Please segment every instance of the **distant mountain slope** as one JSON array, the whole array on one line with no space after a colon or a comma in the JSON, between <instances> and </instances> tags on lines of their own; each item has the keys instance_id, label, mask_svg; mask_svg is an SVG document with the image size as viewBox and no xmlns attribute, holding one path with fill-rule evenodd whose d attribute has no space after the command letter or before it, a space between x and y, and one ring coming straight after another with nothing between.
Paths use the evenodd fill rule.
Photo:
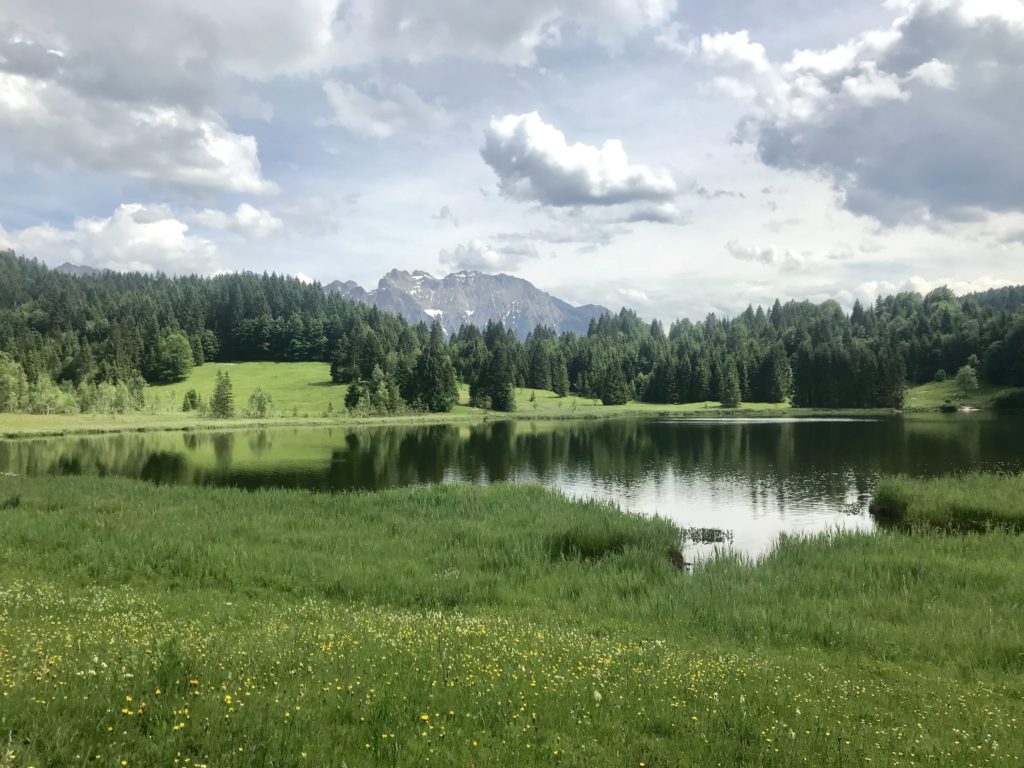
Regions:
<instances>
[{"instance_id":1,"label":"distant mountain slope","mask_svg":"<svg viewBox=\"0 0 1024 768\"><path fill-rule=\"evenodd\" d=\"M447 333L453 332L468 322L482 327L489 320L501 321L522 339L540 324L561 332L586 333L591 320L611 312L606 308L594 305L575 307L540 290L526 280L504 274L494 275L469 271L458 272L439 279L423 271L411 272L392 270L380 280L377 289L368 292L353 282L336 281L324 287L328 293L377 306L381 310L402 315L411 322L439 320Z\"/></svg>"},{"instance_id":2,"label":"distant mountain slope","mask_svg":"<svg viewBox=\"0 0 1024 768\"><path fill-rule=\"evenodd\" d=\"M64 262L54 270L60 273L79 277L84 276L88 276L100 274L103 270L98 269L87 265L78 265L68 262Z\"/></svg>"},{"instance_id":3,"label":"distant mountain slope","mask_svg":"<svg viewBox=\"0 0 1024 768\"><path fill-rule=\"evenodd\" d=\"M980 305L1003 311L1014 312L1024 306L1024 286L1011 286L972 293L961 297L961 301L972 299L977 301Z\"/></svg>"}]
</instances>

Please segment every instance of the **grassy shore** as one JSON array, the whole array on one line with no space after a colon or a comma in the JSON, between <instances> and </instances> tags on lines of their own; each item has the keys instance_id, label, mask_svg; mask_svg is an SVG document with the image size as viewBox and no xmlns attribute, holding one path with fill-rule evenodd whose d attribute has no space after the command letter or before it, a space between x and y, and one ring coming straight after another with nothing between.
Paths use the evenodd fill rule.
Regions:
<instances>
[{"instance_id":1,"label":"grassy shore","mask_svg":"<svg viewBox=\"0 0 1024 768\"><path fill-rule=\"evenodd\" d=\"M459 403L449 414L412 414L404 416L352 419L343 408L347 386L331 384L327 363L239 363L235 364L208 364L195 369L184 383L147 387L147 406L145 412L119 415L44 416L0 413L0 438L137 431L234 429L266 425L278 426L352 424L468 422L500 418L529 419L579 419L614 418L623 416L689 418L873 416L892 412L884 409L864 410L795 409L788 404L744 403L737 409L723 409L717 401L673 405L632 402L619 406L603 406L599 400L573 396L561 397L550 391L521 388L516 390L517 410L510 414L487 412L469 406L469 387L461 384ZM194 388L205 401L211 396L218 369L231 375L239 418L223 421L206 419L195 413L182 413L180 409L185 393ZM948 398L955 397L952 381L925 385L908 390L907 411L935 411ZM268 392L275 402L269 418L258 421L241 417L249 396L258 386ZM964 401L965 405L988 408L1004 388L983 388Z\"/></svg>"},{"instance_id":2,"label":"grassy shore","mask_svg":"<svg viewBox=\"0 0 1024 768\"><path fill-rule=\"evenodd\" d=\"M670 559L680 533L668 522L632 517L604 504L574 502L538 488L442 486L410 491L331 495L167 487L92 478L0 479L0 765L198 766L557 765L571 766L1020 765L1024 760L1021 725L1024 538L1004 533L958 536L888 533L787 540L755 565L727 557L683 574Z\"/></svg>"},{"instance_id":3,"label":"grassy shore","mask_svg":"<svg viewBox=\"0 0 1024 768\"><path fill-rule=\"evenodd\" d=\"M744 404L737 410L724 410L714 402L679 405L656 405L637 403L606 407L597 400L572 396L562 398L550 391L521 388L516 390L517 410L509 414L491 412L469 407L469 387L461 384L459 402L450 414L415 414L354 419L344 409L345 386L330 383L328 365L319 363L239 363L235 364L210 364L194 369L187 381L169 385L151 386L146 389L147 408L143 412L118 415L89 414L73 415L41 415L0 413L0 438L32 437L123 432L217 430L250 428L260 426L329 426L341 423L362 425L477 422L486 419L585 419L627 416L665 416L682 417L754 415L771 416L791 413L788 404ZM181 413L182 401L187 390L195 389L205 401L211 396L218 370L227 371L231 376L239 418L224 420L205 419L197 413ZM268 418L260 420L242 418L250 393L259 386L272 396L274 405Z\"/></svg>"},{"instance_id":4,"label":"grassy shore","mask_svg":"<svg viewBox=\"0 0 1024 768\"><path fill-rule=\"evenodd\" d=\"M948 401L956 406L983 409L991 408L995 399L1010 388L987 385L982 385L976 390L961 397L952 378L942 382L933 382L908 389L906 400L906 408L910 410L937 410Z\"/></svg>"},{"instance_id":5,"label":"grassy shore","mask_svg":"<svg viewBox=\"0 0 1024 768\"><path fill-rule=\"evenodd\" d=\"M872 512L881 519L910 526L923 525L941 528L962 529L966 528L981 529L993 526L1003 526L1016 530L1024 530L1024 475L969 474L935 478L918 478L896 477L883 479L878 486L872 504Z\"/></svg>"}]
</instances>

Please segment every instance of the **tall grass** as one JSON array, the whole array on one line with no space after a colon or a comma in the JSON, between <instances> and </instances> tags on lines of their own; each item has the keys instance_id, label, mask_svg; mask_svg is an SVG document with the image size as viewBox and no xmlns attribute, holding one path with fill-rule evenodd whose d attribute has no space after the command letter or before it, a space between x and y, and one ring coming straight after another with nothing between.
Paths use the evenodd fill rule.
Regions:
<instances>
[{"instance_id":1,"label":"tall grass","mask_svg":"<svg viewBox=\"0 0 1024 768\"><path fill-rule=\"evenodd\" d=\"M1003 532L954 536L925 532L787 538L757 563L726 556L683 574L669 562L681 534L670 522L632 517L608 505L573 501L535 487L438 487L367 494L318 495L295 491L240 492L85 478L0 478L0 731L0 765L219 766L397 765L566 766L1021 765L1024 761L1021 727L1024 538Z\"/></svg>"},{"instance_id":2,"label":"tall grass","mask_svg":"<svg viewBox=\"0 0 1024 768\"><path fill-rule=\"evenodd\" d=\"M872 512L881 519L897 523L955 529L984 529L994 526L1003 526L1015 530L1024 530L1024 475L1005 475L975 473L934 478L910 478L903 476L884 478L879 484L872 503Z\"/></svg>"}]
</instances>

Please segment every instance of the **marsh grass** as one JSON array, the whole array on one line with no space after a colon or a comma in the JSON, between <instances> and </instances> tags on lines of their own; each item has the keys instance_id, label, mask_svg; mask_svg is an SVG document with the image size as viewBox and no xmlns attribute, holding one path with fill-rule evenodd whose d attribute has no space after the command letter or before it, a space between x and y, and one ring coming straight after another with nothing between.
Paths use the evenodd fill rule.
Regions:
<instances>
[{"instance_id":1,"label":"marsh grass","mask_svg":"<svg viewBox=\"0 0 1024 768\"><path fill-rule=\"evenodd\" d=\"M440 486L365 495L172 487L90 478L0 478L0 499L20 499L0 513L0 727L10 739L11 765L197 766L558 765L572 766L1019 765L1024 761L1022 734L1024 559L1022 537L1002 532L956 536L927 532L788 537L757 563L727 555L679 573L666 556L682 533L668 522L630 516L607 504L573 501L536 487Z\"/></svg>"},{"instance_id":2,"label":"marsh grass","mask_svg":"<svg viewBox=\"0 0 1024 768\"><path fill-rule=\"evenodd\" d=\"M872 513L882 520L893 524L913 526L924 525L956 531L969 530L986 530L996 526L1015 531L1024 531L1024 475L972 473L934 478L910 478L902 476L885 478L879 483L871 507Z\"/></svg>"}]
</instances>

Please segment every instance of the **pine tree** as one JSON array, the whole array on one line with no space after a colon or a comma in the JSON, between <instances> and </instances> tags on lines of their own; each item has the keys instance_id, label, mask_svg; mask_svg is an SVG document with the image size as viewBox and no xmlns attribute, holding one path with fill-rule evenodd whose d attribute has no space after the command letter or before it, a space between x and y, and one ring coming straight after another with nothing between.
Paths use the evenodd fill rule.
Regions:
<instances>
[{"instance_id":1,"label":"pine tree","mask_svg":"<svg viewBox=\"0 0 1024 768\"><path fill-rule=\"evenodd\" d=\"M601 378L601 387L598 393L603 405L625 405L629 400L629 388L621 366L616 360L609 364Z\"/></svg>"},{"instance_id":2,"label":"pine tree","mask_svg":"<svg viewBox=\"0 0 1024 768\"><path fill-rule=\"evenodd\" d=\"M727 408L738 408L741 402L741 392L738 371L734 360L730 357L725 365L722 376L719 397L722 407Z\"/></svg>"},{"instance_id":3,"label":"pine tree","mask_svg":"<svg viewBox=\"0 0 1024 768\"><path fill-rule=\"evenodd\" d=\"M229 375L225 372L218 371L214 393L210 401L210 415L214 418L226 419L233 418L235 414L233 391Z\"/></svg>"},{"instance_id":4,"label":"pine tree","mask_svg":"<svg viewBox=\"0 0 1024 768\"><path fill-rule=\"evenodd\" d=\"M450 411L458 401L458 388L453 364L444 341L443 332L439 323L435 322L431 328L430 337L416 364L412 385L417 400L431 412L437 413Z\"/></svg>"},{"instance_id":5,"label":"pine tree","mask_svg":"<svg viewBox=\"0 0 1024 768\"><path fill-rule=\"evenodd\" d=\"M773 403L783 403L789 395L792 384L792 373L789 361L783 348L780 344L773 347L767 359L766 366L766 390L764 394L767 401Z\"/></svg>"},{"instance_id":6,"label":"pine tree","mask_svg":"<svg viewBox=\"0 0 1024 768\"><path fill-rule=\"evenodd\" d=\"M502 343L495 347L491 354L490 364L485 372L485 378L492 408L497 411L508 412L514 411L516 406L514 381L515 371L508 344Z\"/></svg>"},{"instance_id":7,"label":"pine tree","mask_svg":"<svg viewBox=\"0 0 1024 768\"><path fill-rule=\"evenodd\" d=\"M569 391L569 384L568 369L564 358L560 353L552 359L552 383L551 387L554 392L561 397L565 397Z\"/></svg>"},{"instance_id":8,"label":"pine tree","mask_svg":"<svg viewBox=\"0 0 1024 768\"><path fill-rule=\"evenodd\" d=\"M541 340L531 342L529 353L529 375L528 382L529 386L535 389L548 390L552 389L551 374L551 362L549 353L545 342Z\"/></svg>"}]
</instances>

